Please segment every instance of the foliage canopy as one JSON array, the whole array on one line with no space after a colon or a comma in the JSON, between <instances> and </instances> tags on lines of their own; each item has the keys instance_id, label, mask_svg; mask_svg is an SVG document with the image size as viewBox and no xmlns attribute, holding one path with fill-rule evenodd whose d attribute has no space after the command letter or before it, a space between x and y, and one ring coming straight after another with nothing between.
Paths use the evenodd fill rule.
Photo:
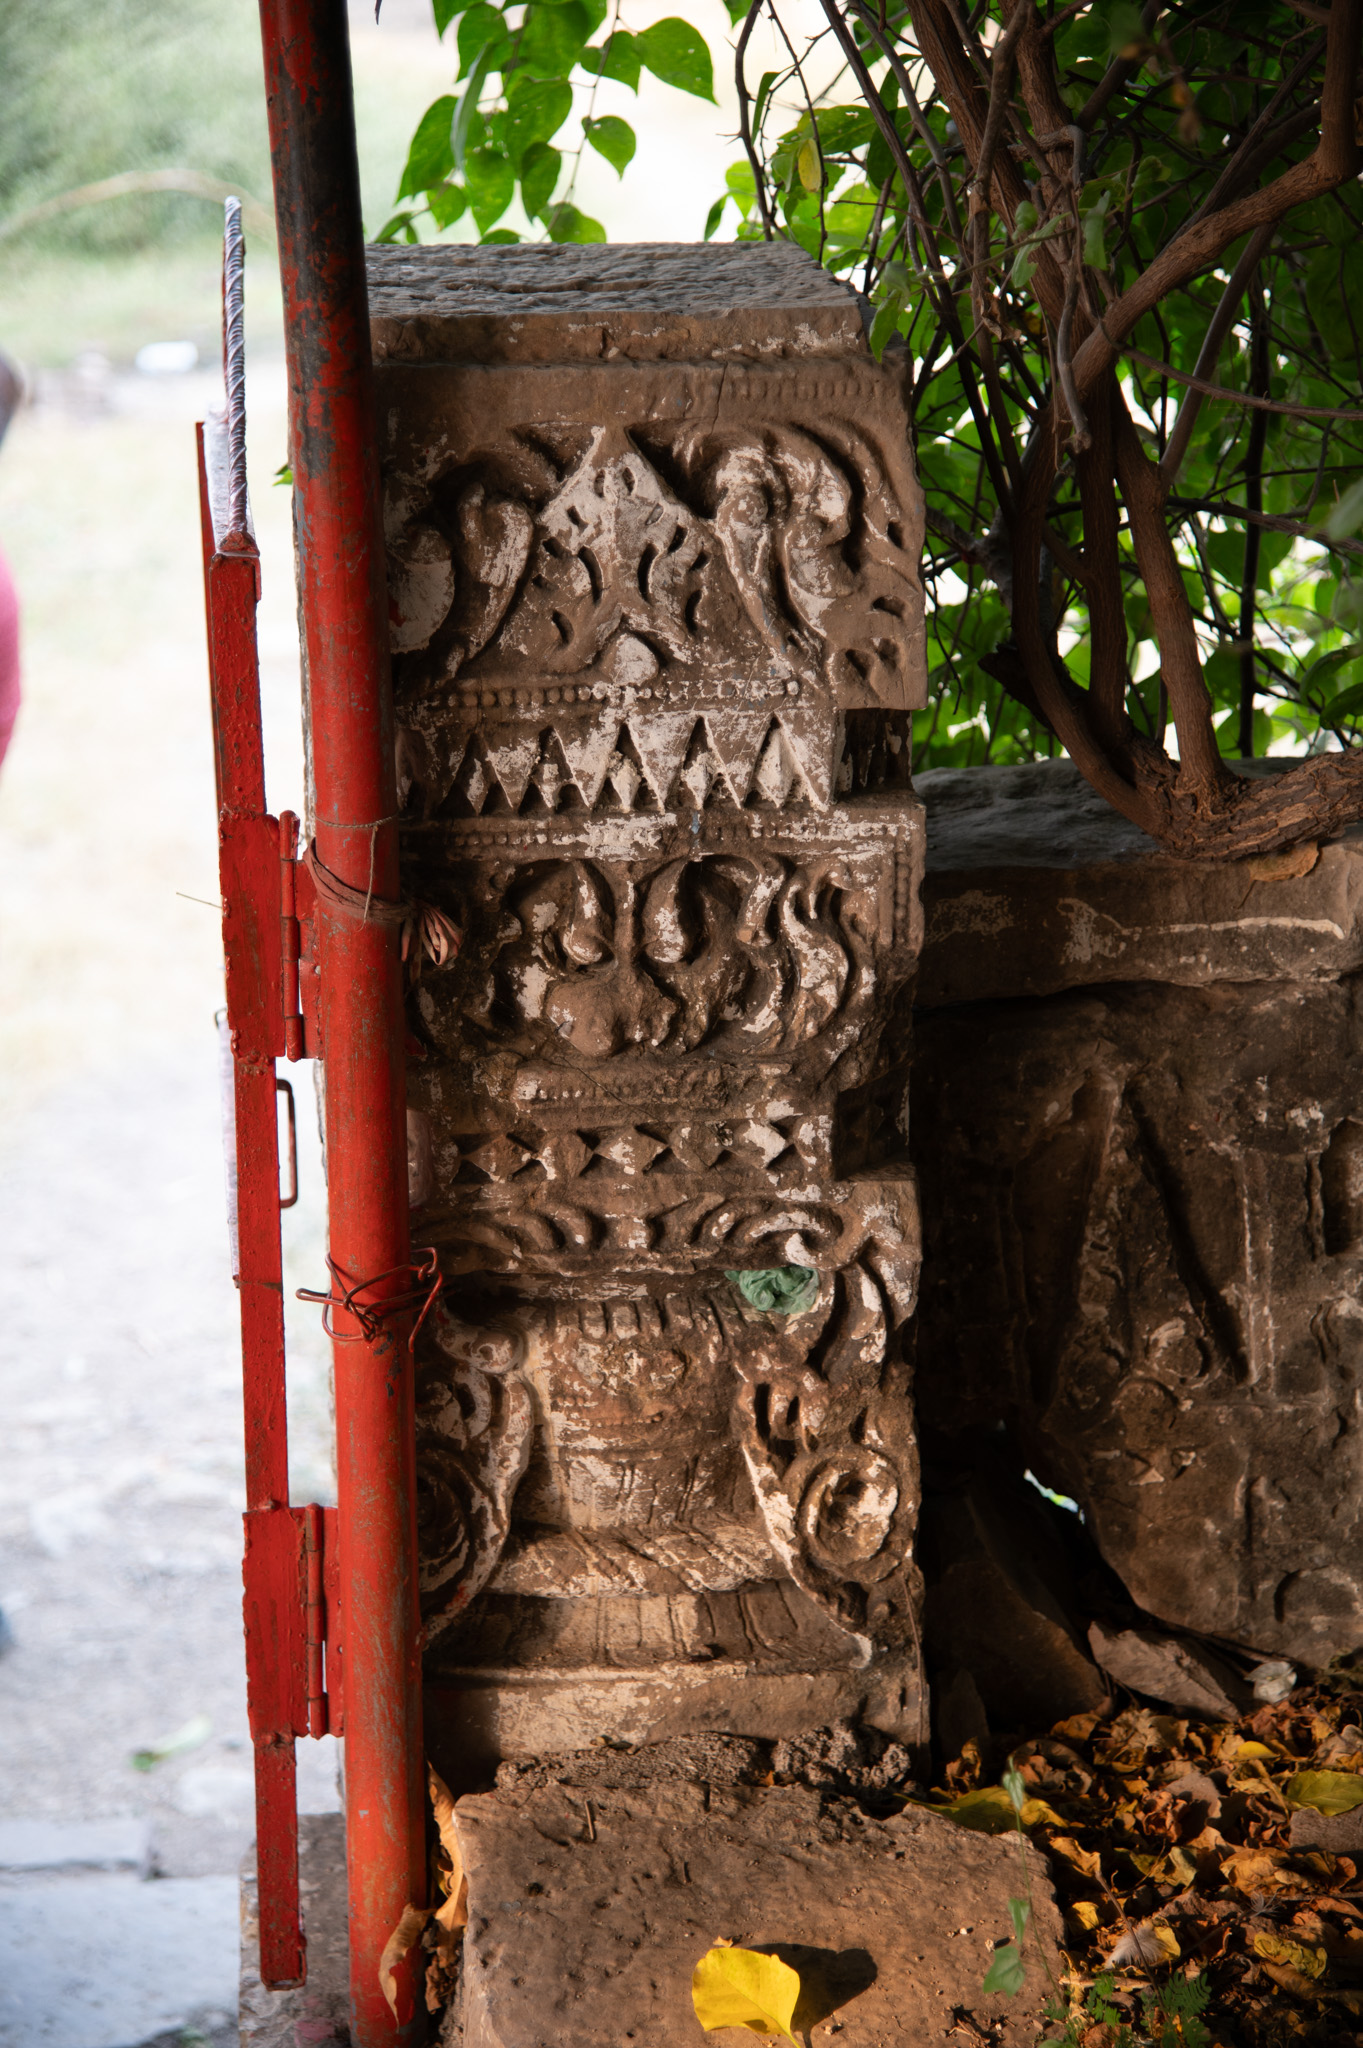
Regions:
<instances>
[{"instance_id":1,"label":"foliage canopy","mask_svg":"<svg viewBox=\"0 0 1363 2048\"><path fill-rule=\"evenodd\" d=\"M1331 830L1363 813L1363 257L1359 75L1363 0L1145 0L908 0L821 0L816 32L796 40L775 0L730 0L743 147L707 229L790 237L869 296L872 347L900 355L928 516L932 702L915 735L920 759L939 764L1024 760L1063 747L1112 804L1180 854L1253 854ZM605 239L573 201L575 163L592 146L624 174L635 147L629 123L594 111L597 79L636 85L644 67L683 91L712 96L713 53L679 17L632 32L620 0L434 0L437 27L458 42L459 89L430 108L415 136L389 239L470 220L483 241L520 239L503 221L514 199L552 240ZM1244 779L1226 763L1273 747L1307 754L1290 773ZM765 16L783 57L754 79L747 56Z\"/></svg>"}]
</instances>

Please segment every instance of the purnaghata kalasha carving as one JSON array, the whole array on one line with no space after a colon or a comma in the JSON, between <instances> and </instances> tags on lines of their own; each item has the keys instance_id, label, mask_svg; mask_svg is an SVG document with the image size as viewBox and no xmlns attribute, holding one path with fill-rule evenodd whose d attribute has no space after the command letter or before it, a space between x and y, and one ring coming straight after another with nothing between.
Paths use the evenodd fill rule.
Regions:
<instances>
[{"instance_id":1,"label":"purnaghata kalasha carving","mask_svg":"<svg viewBox=\"0 0 1363 2048\"><path fill-rule=\"evenodd\" d=\"M653 1601L755 1590L785 1574L843 1635L849 1669L912 1651L914 1578L910 1549L921 1494L905 1376L893 1339L906 1304L864 1263L827 1276L810 1308L789 1319L752 1311L729 1286L669 1296L608 1299L575 1307L525 1303L508 1322L478 1330L442 1319L422 1341L423 1609L430 1639L446 1636L457 1658L471 1651L456 1625L471 1618L475 1627L508 1597L520 1603L519 1626L533 1628L525 1604L578 1598ZM530 1439L526 1379L545 1390L560 1426ZM738 1445L743 1474L726 1461L725 1443ZM507 1509L518 1486L515 1534ZM711 1464L701 1486L696 1455Z\"/></svg>"},{"instance_id":2,"label":"purnaghata kalasha carving","mask_svg":"<svg viewBox=\"0 0 1363 2048\"><path fill-rule=\"evenodd\" d=\"M807 429L787 424L664 433L645 425L524 430L476 460L391 499L389 554L396 651L431 655L405 669L408 688L460 681L520 707L541 702L550 679L592 677L645 691L659 676L724 675L769 685L797 681L897 708L909 700L919 657L921 598L900 510L867 436L835 419Z\"/></svg>"}]
</instances>

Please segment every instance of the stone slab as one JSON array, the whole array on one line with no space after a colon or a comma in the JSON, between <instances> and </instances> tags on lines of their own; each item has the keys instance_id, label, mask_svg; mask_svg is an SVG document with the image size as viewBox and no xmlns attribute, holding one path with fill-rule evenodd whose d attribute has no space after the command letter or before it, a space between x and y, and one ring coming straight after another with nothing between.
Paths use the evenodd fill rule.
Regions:
<instances>
[{"instance_id":1,"label":"stone slab","mask_svg":"<svg viewBox=\"0 0 1363 2048\"><path fill-rule=\"evenodd\" d=\"M915 999L926 1009L963 1001L1037 996L1088 985L1143 980L1198 986L1219 982L1331 979L1363 966L1363 830L1322 847L1309 873L1270 879L1258 862L1192 862L1172 858L1104 803L1068 761L1018 767L928 772L915 780L928 817L927 873L924 885L925 936Z\"/></svg>"},{"instance_id":2,"label":"stone slab","mask_svg":"<svg viewBox=\"0 0 1363 2048\"><path fill-rule=\"evenodd\" d=\"M28 1879L23 1888L0 1891L0 2048L126 2048L165 2032L233 2012L237 1997L237 1885L227 1876L145 1881L123 1873Z\"/></svg>"},{"instance_id":3,"label":"stone slab","mask_svg":"<svg viewBox=\"0 0 1363 2048\"><path fill-rule=\"evenodd\" d=\"M38 1819L0 1819L0 1872L26 1872L89 1869L132 1870L145 1875L150 1864L151 1832L149 1820L138 1815L99 1820L60 1822Z\"/></svg>"},{"instance_id":4,"label":"stone slab","mask_svg":"<svg viewBox=\"0 0 1363 2048\"><path fill-rule=\"evenodd\" d=\"M300 1892L307 1951L307 1984L282 1991L269 1991L260 1983L258 1897L254 1848L243 1862L240 1887L240 2048L349 2048L349 1962L344 1817L340 1814L299 1815Z\"/></svg>"},{"instance_id":5,"label":"stone slab","mask_svg":"<svg viewBox=\"0 0 1363 2048\"><path fill-rule=\"evenodd\" d=\"M797 1785L761 1787L714 1767L671 1761L665 1747L627 1757L564 1758L521 1772L504 1765L496 1791L459 1800L455 1819L469 1879L470 1921L464 1948L463 2048L693 2048L700 2037L689 1994L693 1965L717 1939L747 1946L803 1947L843 1989L844 2002L817 2025L816 2039L839 2033L861 2048L943 2041L953 2031L1017 2048L1035 2039L1045 1985L1036 1962L1016 2000L981 1993L994 1946L1010 1938L1007 1898L1022 1888L1015 1844L972 1834L918 1807L878 1820L853 1802ZM1027 1852L1040 1933L1055 1956L1060 1924L1039 1855Z\"/></svg>"},{"instance_id":6,"label":"stone slab","mask_svg":"<svg viewBox=\"0 0 1363 2048\"><path fill-rule=\"evenodd\" d=\"M1363 1858L1363 1807L1357 1807L1347 1812L1327 1816L1309 1808L1296 1809L1291 1815L1289 1833L1290 1845L1295 1849L1316 1850L1353 1859Z\"/></svg>"},{"instance_id":7,"label":"stone slab","mask_svg":"<svg viewBox=\"0 0 1363 2048\"><path fill-rule=\"evenodd\" d=\"M867 352L859 298L791 243L726 245L654 244L478 247L447 245L370 247L366 254L375 361L559 363L588 360L684 361L717 356L757 359Z\"/></svg>"}]
</instances>

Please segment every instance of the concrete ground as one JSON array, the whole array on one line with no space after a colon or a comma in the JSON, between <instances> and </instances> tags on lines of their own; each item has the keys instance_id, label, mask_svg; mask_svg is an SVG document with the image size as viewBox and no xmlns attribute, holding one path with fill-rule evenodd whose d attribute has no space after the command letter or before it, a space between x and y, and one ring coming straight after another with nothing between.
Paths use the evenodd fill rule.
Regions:
<instances>
[{"instance_id":1,"label":"concrete ground","mask_svg":"<svg viewBox=\"0 0 1363 2048\"><path fill-rule=\"evenodd\" d=\"M26 703L0 786L0 971L7 993L0 1029L0 1238L4 1307L0 1328L0 1600L13 1640L0 1659L0 1815L47 1826L18 1848L0 1825L0 2044L7 2048L128 2048L191 2024L208 2040L235 2020L235 1867L252 1834L252 1788L240 1628L241 1407L235 1297L227 1262L213 1014L223 999L216 914L188 897L216 898L215 829L199 602L192 424L213 393L207 376L164 384L107 376L43 381L39 404L16 421L0 464L0 531L26 606ZM268 360L252 378L258 520L269 557L261 629L276 805L301 794L286 497L267 483L283 444L282 375ZM311 1311L290 1305L293 1497L332 1500L325 1349ZM298 1072L303 1200L285 1219L290 1290L322 1274L322 1195L308 1072ZM53 1826L121 1816L146 1823L153 1883L126 1869L91 1871ZM300 1804L313 1812L336 1807L334 1743L300 1744ZM179 1734L184 1745L140 1771L131 1760Z\"/></svg>"}]
</instances>

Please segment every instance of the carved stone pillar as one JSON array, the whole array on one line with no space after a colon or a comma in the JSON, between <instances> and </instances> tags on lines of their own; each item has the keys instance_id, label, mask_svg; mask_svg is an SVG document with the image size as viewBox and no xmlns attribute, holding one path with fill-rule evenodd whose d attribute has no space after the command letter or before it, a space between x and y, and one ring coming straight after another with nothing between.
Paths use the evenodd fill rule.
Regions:
<instances>
[{"instance_id":1,"label":"carved stone pillar","mask_svg":"<svg viewBox=\"0 0 1363 2048\"><path fill-rule=\"evenodd\" d=\"M917 950L923 820L909 784L909 711L924 700L920 506L897 379L869 355L856 299L789 245L718 247L373 250L371 280L391 575L406 894L459 926L463 949L413 982L409 1094L415 1242L435 1246L451 1288L419 1339L419 1450L431 1746L501 1756L712 1729L775 1736L849 1714L916 1741L921 1707L912 1544L919 1495L912 1414L898 1331L914 1305L920 1234L905 1132L906 1073L881 1050ZM788 1267L779 1310L733 1274Z\"/></svg>"}]
</instances>

